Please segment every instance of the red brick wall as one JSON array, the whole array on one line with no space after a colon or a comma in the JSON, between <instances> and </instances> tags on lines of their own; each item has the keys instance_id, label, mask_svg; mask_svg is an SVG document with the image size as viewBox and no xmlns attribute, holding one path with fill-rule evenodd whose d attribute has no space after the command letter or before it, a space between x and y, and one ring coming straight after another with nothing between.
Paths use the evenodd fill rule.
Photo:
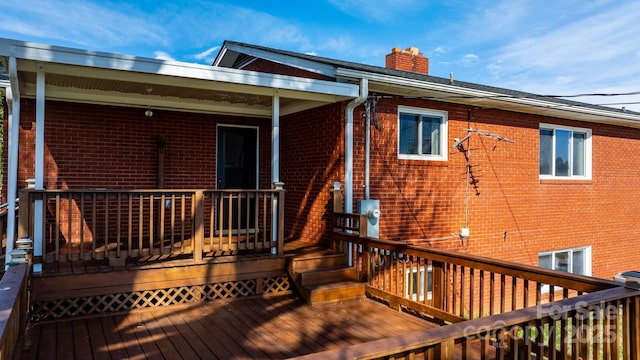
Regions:
<instances>
[{"instance_id":1,"label":"red brick wall","mask_svg":"<svg viewBox=\"0 0 640 360\"><path fill-rule=\"evenodd\" d=\"M271 134L271 119L261 119L174 112L155 110L152 118L144 117L144 109L139 109L58 102L46 102L45 134L46 188L76 188L148 189L157 188L158 158L158 137L163 134L166 140L165 155L165 188L175 189L194 188L215 188L216 174L216 125L221 124L259 126L260 146L260 187L270 188ZM21 105L20 157L19 188L26 186L26 179L34 177L35 102L23 99Z\"/></svg>"},{"instance_id":2,"label":"red brick wall","mask_svg":"<svg viewBox=\"0 0 640 360\"><path fill-rule=\"evenodd\" d=\"M329 234L326 225L332 211L330 187L333 182L344 182L344 154L343 121L344 108L342 104L329 105L290 116L281 118L281 179L285 183L286 195L286 208L285 223L288 236L315 241L327 241Z\"/></svg>"},{"instance_id":3,"label":"red brick wall","mask_svg":"<svg viewBox=\"0 0 640 360\"><path fill-rule=\"evenodd\" d=\"M640 268L640 242L634 240L640 236L640 223L634 216L640 212L640 156L633 150L640 139L640 130L489 109L471 108L466 106L423 100L405 100L383 99L378 106L381 130L372 130L371 177L371 198L381 200L380 238L395 240L416 240L427 245L528 264L537 265L539 252L587 246L592 246L592 272L594 276L608 278L621 271ZM344 163L342 158L343 136L342 106L329 106L286 118L282 123L283 175L287 190L287 221L293 233L315 241L328 238L324 226L330 212L330 184L337 180L343 182ZM447 111L449 118L449 143L466 135L468 116L471 116L471 127L513 139L515 143L500 142L480 135L472 135L470 158L478 188L469 187L469 224L471 235L465 242L454 236L465 223L466 186L464 155L449 145L449 160L445 162L410 160L398 160L397 155L397 105L414 106ZM551 181L539 179L539 126L540 122L593 129L593 181ZM364 197L364 122L360 106L355 113L354 201Z\"/></svg>"}]
</instances>

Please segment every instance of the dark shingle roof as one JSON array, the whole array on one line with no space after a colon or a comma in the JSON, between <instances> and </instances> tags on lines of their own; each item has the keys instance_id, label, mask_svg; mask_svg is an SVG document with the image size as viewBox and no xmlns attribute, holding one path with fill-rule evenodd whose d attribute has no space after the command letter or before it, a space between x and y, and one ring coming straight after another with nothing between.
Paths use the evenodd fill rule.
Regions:
<instances>
[{"instance_id":1,"label":"dark shingle roof","mask_svg":"<svg viewBox=\"0 0 640 360\"><path fill-rule=\"evenodd\" d=\"M311 61L340 68L393 76L462 88L487 92L498 94L507 98L523 98L539 100L555 103L562 106L579 107L628 114L633 114L640 115L640 112L636 112L622 109L591 104L565 99L555 96L547 96L526 92L467 82L455 80L453 84L449 78L445 78L411 72L392 69L371 65L340 60L272 48L227 40L223 45L231 44L272 53ZM247 55L238 56L236 63L247 60Z\"/></svg>"}]
</instances>

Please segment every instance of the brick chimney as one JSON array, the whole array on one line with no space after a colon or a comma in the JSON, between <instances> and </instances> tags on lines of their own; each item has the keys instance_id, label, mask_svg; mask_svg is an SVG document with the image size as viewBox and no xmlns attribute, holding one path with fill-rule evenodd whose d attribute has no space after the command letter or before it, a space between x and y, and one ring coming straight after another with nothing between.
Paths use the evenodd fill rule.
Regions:
<instances>
[{"instance_id":1,"label":"brick chimney","mask_svg":"<svg viewBox=\"0 0 640 360\"><path fill-rule=\"evenodd\" d=\"M393 48L390 54L386 55L385 62L385 67L391 69L413 72L428 75L428 65L429 61L416 47L411 47L404 50L399 49L401 48Z\"/></svg>"}]
</instances>

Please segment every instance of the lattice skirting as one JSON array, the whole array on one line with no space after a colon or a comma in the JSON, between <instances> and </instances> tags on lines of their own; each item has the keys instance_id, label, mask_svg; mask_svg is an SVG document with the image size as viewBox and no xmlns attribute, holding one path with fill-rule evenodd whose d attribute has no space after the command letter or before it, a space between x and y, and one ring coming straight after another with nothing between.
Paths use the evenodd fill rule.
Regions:
<instances>
[{"instance_id":1,"label":"lattice skirting","mask_svg":"<svg viewBox=\"0 0 640 360\"><path fill-rule=\"evenodd\" d=\"M61 299L35 303L31 304L31 320L35 322L47 319L55 319L75 316L116 312L158 306L191 303L203 301L242 297L263 294L272 294L291 291L289 279L287 276L252 279L209 284L139 291L69 299Z\"/></svg>"}]
</instances>

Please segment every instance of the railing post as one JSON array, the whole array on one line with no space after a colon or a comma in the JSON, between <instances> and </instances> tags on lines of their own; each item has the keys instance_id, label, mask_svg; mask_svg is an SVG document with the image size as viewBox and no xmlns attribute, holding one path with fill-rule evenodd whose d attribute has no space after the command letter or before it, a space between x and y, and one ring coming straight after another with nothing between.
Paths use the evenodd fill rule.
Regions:
<instances>
[{"instance_id":1,"label":"railing post","mask_svg":"<svg viewBox=\"0 0 640 360\"><path fill-rule=\"evenodd\" d=\"M445 289L446 285L445 266L444 262L438 261L432 261L432 306L436 308L441 310L445 310Z\"/></svg>"},{"instance_id":2,"label":"railing post","mask_svg":"<svg viewBox=\"0 0 640 360\"><path fill-rule=\"evenodd\" d=\"M277 248L278 246L277 255L284 255L284 219L285 197L285 190L281 188L278 191L278 219L277 234L278 232L277 241Z\"/></svg>"},{"instance_id":3,"label":"railing post","mask_svg":"<svg viewBox=\"0 0 640 360\"><path fill-rule=\"evenodd\" d=\"M367 238L368 236L368 216L365 214L361 214L359 217L359 237L362 238Z\"/></svg>"},{"instance_id":4,"label":"railing post","mask_svg":"<svg viewBox=\"0 0 640 360\"><path fill-rule=\"evenodd\" d=\"M192 212L193 216L192 220L194 225L193 243L194 259L196 261L201 261L203 257L204 229L204 213L205 209L204 192L203 190L196 190L193 195L193 205Z\"/></svg>"},{"instance_id":5,"label":"railing post","mask_svg":"<svg viewBox=\"0 0 640 360\"><path fill-rule=\"evenodd\" d=\"M30 236L30 220L31 215L30 202L29 196L30 198L31 189L26 188L19 191L19 214L17 230L17 238ZM9 241L9 239L6 240Z\"/></svg>"},{"instance_id":6,"label":"railing post","mask_svg":"<svg viewBox=\"0 0 640 360\"><path fill-rule=\"evenodd\" d=\"M272 238L271 255L282 255L284 252L284 211L283 203L281 206L280 202L284 200L284 196L280 196L284 194L284 182L273 182L272 186L275 191L272 204Z\"/></svg>"},{"instance_id":7,"label":"railing post","mask_svg":"<svg viewBox=\"0 0 640 360\"><path fill-rule=\"evenodd\" d=\"M341 190L341 186L340 182L334 182L332 186L331 193L332 191L333 208L333 212L343 212L343 195Z\"/></svg>"}]
</instances>

